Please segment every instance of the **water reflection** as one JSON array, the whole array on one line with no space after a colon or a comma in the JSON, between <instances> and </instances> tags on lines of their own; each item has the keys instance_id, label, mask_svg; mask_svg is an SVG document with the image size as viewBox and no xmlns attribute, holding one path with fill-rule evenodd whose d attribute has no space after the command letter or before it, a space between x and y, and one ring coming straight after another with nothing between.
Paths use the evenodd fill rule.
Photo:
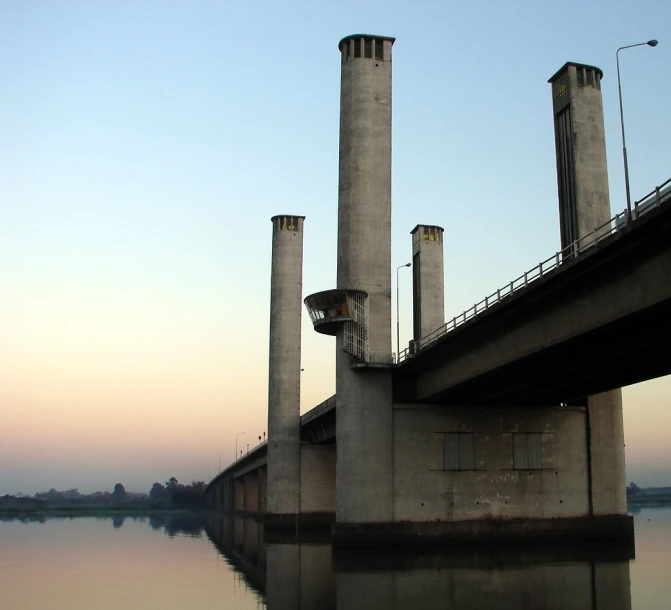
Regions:
<instances>
[{"instance_id":1,"label":"water reflection","mask_svg":"<svg viewBox=\"0 0 671 610\"><path fill-rule=\"evenodd\" d=\"M629 559L633 557L633 549L620 546L595 546L563 548L490 548L448 549L421 551L333 551L320 533L295 541L274 537L264 542L263 524L251 518L215 516L208 521L205 532L226 560L242 574L250 587L264 595L269 610L323 610L334 609L425 610L451 608L462 610L496 608L631 610Z\"/></svg>"},{"instance_id":2,"label":"water reflection","mask_svg":"<svg viewBox=\"0 0 671 610\"><path fill-rule=\"evenodd\" d=\"M44 525L48 521L71 521L81 519L93 519L100 522L107 523L111 522L113 529L120 529L126 522L131 521L135 523L146 523L155 531L163 530L168 537L183 536L198 538L202 537L206 520L206 514L197 512L173 514L169 513L145 515L88 515L84 512L79 515L18 514L14 515L0 515L0 522L40 523Z\"/></svg>"}]
</instances>

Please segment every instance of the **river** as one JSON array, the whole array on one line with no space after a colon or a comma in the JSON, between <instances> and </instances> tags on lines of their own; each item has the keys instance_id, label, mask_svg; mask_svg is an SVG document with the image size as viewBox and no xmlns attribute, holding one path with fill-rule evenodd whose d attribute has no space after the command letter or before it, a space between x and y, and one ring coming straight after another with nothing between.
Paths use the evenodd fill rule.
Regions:
<instances>
[{"instance_id":1,"label":"river","mask_svg":"<svg viewBox=\"0 0 671 610\"><path fill-rule=\"evenodd\" d=\"M671 608L671 508L644 508L634 513L636 533L635 559L631 549L592 545L580 548L549 548L445 549L420 552L335 552L319 535L292 545L278 539L264 544L262 525L253 520L211 518L206 522L194 517L86 517L28 520L0 519L0 607L4 610L129 610L216 609L239 610L266 608L273 610L425 610L442 609L459 610L523 608L527 609L658 610Z\"/></svg>"}]
</instances>

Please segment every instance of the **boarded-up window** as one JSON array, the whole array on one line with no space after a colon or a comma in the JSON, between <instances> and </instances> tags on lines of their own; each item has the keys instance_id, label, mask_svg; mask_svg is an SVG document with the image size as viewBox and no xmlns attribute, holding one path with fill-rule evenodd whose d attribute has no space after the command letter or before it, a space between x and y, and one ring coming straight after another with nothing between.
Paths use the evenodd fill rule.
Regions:
<instances>
[{"instance_id":1,"label":"boarded-up window","mask_svg":"<svg viewBox=\"0 0 671 610\"><path fill-rule=\"evenodd\" d=\"M444 470L473 470L475 466L474 453L474 435L471 431L470 433L446 433L444 436Z\"/></svg>"},{"instance_id":2,"label":"boarded-up window","mask_svg":"<svg viewBox=\"0 0 671 610\"><path fill-rule=\"evenodd\" d=\"M522 434L513 434L513 463L514 469L519 469L523 470L530 469L542 469L542 446L540 433L526 433Z\"/></svg>"}]
</instances>

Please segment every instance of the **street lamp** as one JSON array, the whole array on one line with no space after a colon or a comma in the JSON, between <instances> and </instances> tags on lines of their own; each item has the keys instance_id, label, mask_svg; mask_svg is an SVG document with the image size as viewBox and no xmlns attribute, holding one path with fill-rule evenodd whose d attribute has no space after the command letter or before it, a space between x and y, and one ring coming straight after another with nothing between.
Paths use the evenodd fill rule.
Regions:
<instances>
[{"instance_id":1,"label":"street lamp","mask_svg":"<svg viewBox=\"0 0 671 610\"><path fill-rule=\"evenodd\" d=\"M625 180L627 211L627 223L631 223L631 204L628 165L625 136L622 96L620 80L619 57L619 51L626 49L641 46L646 46L655 47L659 44L657 40L653 39L646 42L621 47L616 50L616 59L618 86L619 102L621 125L621 129L623 149L623 157Z\"/></svg>"},{"instance_id":2,"label":"street lamp","mask_svg":"<svg viewBox=\"0 0 671 610\"><path fill-rule=\"evenodd\" d=\"M237 461L238 457L238 437L245 434L245 432L241 432L236 434L236 443L235 456L235 460L233 461Z\"/></svg>"},{"instance_id":3,"label":"street lamp","mask_svg":"<svg viewBox=\"0 0 671 610\"><path fill-rule=\"evenodd\" d=\"M396 362L398 362L400 355L400 329L399 306L399 269L412 266L410 262L400 266L396 270L397 279L396 288L396 303L397 325L397 345Z\"/></svg>"}]
</instances>

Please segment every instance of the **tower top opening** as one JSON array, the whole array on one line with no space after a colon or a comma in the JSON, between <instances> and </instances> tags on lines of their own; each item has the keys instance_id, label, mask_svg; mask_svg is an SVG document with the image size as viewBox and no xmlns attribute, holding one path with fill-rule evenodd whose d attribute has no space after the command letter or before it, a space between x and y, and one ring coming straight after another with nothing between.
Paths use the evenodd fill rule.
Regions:
<instances>
[{"instance_id":1,"label":"tower top opening","mask_svg":"<svg viewBox=\"0 0 671 610\"><path fill-rule=\"evenodd\" d=\"M342 55L344 61L356 58L365 58L374 59L380 61L389 61L391 58L391 48L396 39L392 37L374 35L368 34L355 34L344 37L339 43L338 47ZM385 53L385 46L387 49Z\"/></svg>"}]
</instances>

